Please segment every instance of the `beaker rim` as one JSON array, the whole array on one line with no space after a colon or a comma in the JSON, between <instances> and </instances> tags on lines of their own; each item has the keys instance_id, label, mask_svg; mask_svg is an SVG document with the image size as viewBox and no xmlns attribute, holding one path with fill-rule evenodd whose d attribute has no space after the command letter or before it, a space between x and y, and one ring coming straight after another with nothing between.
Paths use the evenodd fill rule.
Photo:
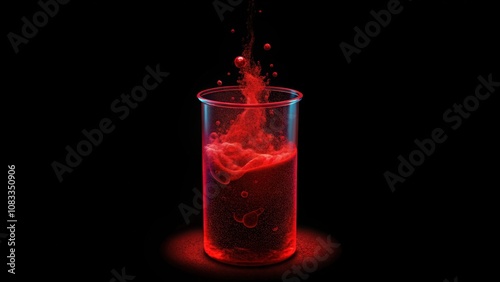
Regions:
<instances>
[{"instance_id":1,"label":"beaker rim","mask_svg":"<svg viewBox=\"0 0 500 282\"><path fill-rule=\"evenodd\" d=\"M221 101L206 98L205 96L211 94L232 91L241 91L242 87L235 85L231 86L222 86L211 88L205 89L197 93L197 97L202 103L207 104L212 106L227 107L239 108L268 107L278 107L290 105L299 102L303 97L303 93L297 90L285 87L273 86L266 86L265 89L273 92L277 92L288 93L294 96L280 101L276 101L261 103L244 103Z\"/></svg>"}]
</instances>

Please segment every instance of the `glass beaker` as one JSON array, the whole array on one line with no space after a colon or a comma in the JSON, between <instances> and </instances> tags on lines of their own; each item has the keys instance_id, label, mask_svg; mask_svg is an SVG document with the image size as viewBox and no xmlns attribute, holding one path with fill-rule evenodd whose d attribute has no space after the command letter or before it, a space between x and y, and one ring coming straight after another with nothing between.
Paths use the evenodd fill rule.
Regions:
<instances>
[{"instance_id":1,"label":"glass beaker","mask_svg":"<svg viewBox=\"0 0 500 282\"><path fill-rule=\"evenodd\" d=\"M249 102L242 88L238 86L224 86L201 91L196 95L202 103L202 165L204 250L208 256L218 261L235 265L267 265L283 261L293 255L296 249L297 211L297 175L298 103L302 98L302 93L292 89L268 86L263 90L258 101Z\"/></svg>"}]
</instances>

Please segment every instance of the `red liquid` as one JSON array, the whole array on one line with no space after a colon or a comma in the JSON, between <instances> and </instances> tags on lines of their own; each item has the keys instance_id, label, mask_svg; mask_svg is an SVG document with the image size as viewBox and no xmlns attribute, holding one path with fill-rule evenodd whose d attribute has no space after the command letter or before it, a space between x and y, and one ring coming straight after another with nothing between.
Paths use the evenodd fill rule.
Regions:
<instances>
[{"instance_id":1,"label":"red liquid","mask_svg":"<svg viewBox=\"0 0 500 282\"><path fill-rule=\"evenodd\" d=\"M205 189L204 222L204 242L205 252L211 257L223 262L240 265L263 265L279 262L289 257L295 252L296 244L296 180L297 156L296 151L282 153L285 158L275 163L266 164L248 171L238 179L227 182L227 178L232 176L222 171L213 172L213 164L206 164L204 172Z\"/></svg>"}]
</instances>

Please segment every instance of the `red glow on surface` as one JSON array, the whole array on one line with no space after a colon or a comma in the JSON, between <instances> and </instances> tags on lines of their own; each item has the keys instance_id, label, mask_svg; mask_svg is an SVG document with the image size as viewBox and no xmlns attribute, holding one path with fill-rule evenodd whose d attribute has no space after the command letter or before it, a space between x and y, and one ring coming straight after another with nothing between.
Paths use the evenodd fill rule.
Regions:
<instances>
[{"instance_id":1,"label":"red glow on surface","mask_svg":"<svg viewBox=\"0 0 500 282\"><path fill-rule=\"evenodd\" d=\"M311 275L315 273L303 271L304 269L311 270L311 262L317 262L317 270L321 269L330 265L337 260L341 252L341 247L336 240L325 233L316 230L305 228L299 228L297 231L297 249L293 256L282 262L275 264L266 266L244 267L230 265L222 263L212 259L205 254L203 248L203 230L199 229L188 230L171 236L165 239L161 247L162 254L166 263L188 273L201 277L227 281L231 280L236 281L250 280L254 281L263 280L275 280L282 279L284 274L289 280L297 276L293 274L292 267L303 269L302 272ZM335 243L335 247L330 246L326 243Z\"/></svg>"}]
</instances>

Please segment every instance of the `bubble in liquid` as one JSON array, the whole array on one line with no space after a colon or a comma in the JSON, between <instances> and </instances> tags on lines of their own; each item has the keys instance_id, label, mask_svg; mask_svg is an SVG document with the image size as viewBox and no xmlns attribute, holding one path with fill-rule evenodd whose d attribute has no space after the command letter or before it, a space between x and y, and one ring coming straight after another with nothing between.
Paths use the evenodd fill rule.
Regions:
<instances>
[{"instance_id":1,"label":"bubble in liquid","mask_svg":"<svg viewBox=\"0 0 500 282\"><path fill-rule=\"evenodd\" d=\"M235 212L233 215L233 219L238 222L242 223L248 228L253 228L257 225L258 221L258 217L263 213L264 209L265 208L260 208L255 210L247 213L241 217L238 217Z\"/></svg>"},{"instance_id":2,"label":"bubble in liquid","mask_svg":"<svg viewBox=\"0 0 500 282\"><path fill-rule=\"evenodd\" d=\"M215 122L216 126L220 126L221 122L218 120Z\"/></svg>"},{"instance_id":3,"label":"bubble in liquid","mask_svg":"<svg viewBox=\"0 0 500 282\"><path fill-rule=\"evenodd\" d=\"M237 222L242 223L243 221L243 217L239 217L236 213L233 213L233 219Z\"/></svg>"},{"instance_id":4,"label":"bubble in liquid","mask_svg":"<svg viewBox=\"0 0 500 282\"><path fill-rule=\"evenodd\" d=\"M219 137L217 133L216 132L212 132L211 134L210 132L209 138L211 142L212 142L218 139Z\"/></svg>"},{"instance_id":5,"label":"bubble in liquid","mask_svg":"<svg viewBox=\"0 0 500 282\"><path fill-rule=\"evenodd\" d=\"M265 43L264 46L264 50L268 51L269 50L271 49L271 45L269 43Z\"/></svg>"},{"instance_id":6,"label":"bubble in liquid","mask_svg":"<svg viewBox=\"0 0 500 282\"><path fill-rule=\"evenodd\" d=\"M242 191L241 193L241 197L246 198L248 197L248 192L246 191Z\"/></svg>"},{"instance_id":7,"label":"bubble in liquid","mask_svg":"<svg viewBox=\"0 0 500 282\"><path fill-rule=\"evenodd\" d=\"M256 226L257 226L259 216L264 210L263 208L259 208L259 209L252 211L248 213L243 216L243 221L242 223L248 228L253 228Z\"/></svg>"},{"instance_id":8,"label":"bubble in liquid","mask_svg":"<svg viewBox=\"0 0 500 282\"><path fill-rule=\"evenodd\" d=\"M277 225L276 227L273 228L272 231L277 231L278 229Z\"/></svg>"},{"instance_id":9,"label":"bubble in liquid","mask_svg":"<svg viewBox=\"0 0 500 282\"><path fill-rule=\"evenodd\" d=\"M225 185L229 184L230 180L229 174L223 171L217 170L210 168L210 172L213 178L214 179L220 183Z\"/></svg>"},{"instance_id":10,"label":"bubble in liquid","mask_svg":"<svg viewBox=\"0 0 500 282\"><path fill-rule=\"evenodd\" d=\"M242 56L239 56L234 59L234 63L236 67L240 68L244 67L247 63L246 59Z\"/></svg>"},{"instance_id":11,"label":"bubble in liquid","mask_svg":"<svg viewBox=\"0 0 500 282\"><path fill-rule=\"evenodd\" d=\"M217 85L221 86L222 85L222 81L220 80L218 80L217 83Z\"/></svg>"}]
</instances>

